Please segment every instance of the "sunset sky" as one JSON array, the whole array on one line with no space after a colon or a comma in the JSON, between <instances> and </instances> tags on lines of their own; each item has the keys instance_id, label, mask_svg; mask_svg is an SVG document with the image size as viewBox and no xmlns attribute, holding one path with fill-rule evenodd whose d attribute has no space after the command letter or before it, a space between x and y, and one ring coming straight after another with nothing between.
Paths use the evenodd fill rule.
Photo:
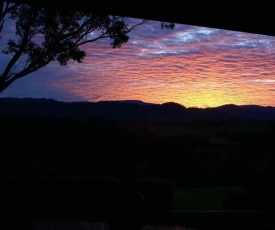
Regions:
<instances>
[{"instance_id":1,"label":"sunset sky","mask_svg":"<svg viewBox=\"0 0 275 230\"><path fill-rule=\"evenodd\" d=\"M153 103L175 102L188 107L214 107L226 104L234 104L238 105L253 104L265 106L275 106L275 37L269 36L186 25L176 24L174 30L162 30L158 21L148 21L147 23L138 27L129 34L130 38L129 42L118 49L112 49L109 40L102 40L85 46L87 56L81 64L71 62L65 67L56 63L52 63L36 72L15 82L0 95L0 97L19 97L52 98L59 101L89 101L94 102L106 100L140 100ZM0 63L6 63L7 57L0 53ZM3 49L4 39L0 39L0 48ZM7 39L10 27L5 31ZM0 73L4 65L0 65ZM130 19L131 23L137 19Z\"/></svg>"}]
</instances>

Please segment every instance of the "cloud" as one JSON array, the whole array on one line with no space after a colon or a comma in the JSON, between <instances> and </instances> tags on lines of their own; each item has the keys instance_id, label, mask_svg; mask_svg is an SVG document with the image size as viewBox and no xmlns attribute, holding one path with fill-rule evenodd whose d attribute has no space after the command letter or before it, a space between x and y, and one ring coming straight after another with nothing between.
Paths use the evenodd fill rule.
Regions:
<instances>
[{"instance_id":1,"label":"cloud","mask_svg":"<svg viewBox=\"0 0 275 230\"><path fill-rule=\"evenodd\" d=\"M188 107L218 106L224 104L249 104L275 105L273 92L275 71L275 37L200 27L178 24L177 23L174 30L162 30L158 21L149 21L143 25L136 27L130 34L130 40L119 49L112 49L108 39L89 44L82 47L88 54L81 64L72 61L65 67L61 67L56 63L52 63L25 79L20 80L0 96L33 96L37 97L46 96L65 101L83 100L90 101L136 99L154 103L163 103L169 101L180 103ZM138 19L130 19L129 24L136 23ZM0 54L0 62L4 60L4 56ZM3 40L0 40L0 47L3 47Z\"/></svg>"}]
</instances>

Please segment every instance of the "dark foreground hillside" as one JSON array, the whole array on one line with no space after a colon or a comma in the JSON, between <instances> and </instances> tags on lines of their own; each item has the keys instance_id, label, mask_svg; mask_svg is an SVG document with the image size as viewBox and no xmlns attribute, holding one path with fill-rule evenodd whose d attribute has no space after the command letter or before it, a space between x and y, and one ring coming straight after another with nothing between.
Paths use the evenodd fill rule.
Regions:
<instances>
[{"instance_id":1,"label":"dark foreground hillside","mask_svg":"<svg viewBox=\"0 0 275 230\"><path fill-rule=\"evenodd\" d=\"M0 98L0 115L13 115L28 116L33 118L38 117L52 118L73 119L87 120L92 119L100 119L120 121L189 121L226 121L231 120L246 121L250 120L259 121L275 121L275 107L252 105L245 105L239 106L230 104L212 108L207 108L203 109L199 108L187 108L182 105L173 102L169 102L161 104L156 104L133 100L125 101L110 101L88 102L62 102L51 99L17 98Z\"/></svg>"},{"instance_id":2,"label":"dark foreground hillside","mask_svg":"<svg viewBox=\"0 0 275 230\"><path fill-rule=\"evenodd\" d=\"M56 191L57 186L64 185L60 190L65 190L74 183L78 183L78 190L74 190L74 194L81 194L81 186L98 178L108 183L103 184L97 180L93 183L98 189L101 185L109 191L115 191L120 182L135 180L136 184L143 178L159 179L168 186L175 186L175 189L207 187L243 187L242 193L228 192L224 205L224 209L273 209L275 161L275 122L271 121L262 122L258 121L180 122L117 121L89 120L81 120L19 116L3 116L0 118L1 130L0 134L1 142L0 169L2 185L7 185L25 183L26 187L36 184L40 185L49 183L47 196L53 194L52 187ZM169 198L168 203L163 205L169 208ZM23 195L27 197L27 189ZM146 185L143 179L142 186ZM106 196L105 192L99 194Z\"/></svg>"}]
</instances>

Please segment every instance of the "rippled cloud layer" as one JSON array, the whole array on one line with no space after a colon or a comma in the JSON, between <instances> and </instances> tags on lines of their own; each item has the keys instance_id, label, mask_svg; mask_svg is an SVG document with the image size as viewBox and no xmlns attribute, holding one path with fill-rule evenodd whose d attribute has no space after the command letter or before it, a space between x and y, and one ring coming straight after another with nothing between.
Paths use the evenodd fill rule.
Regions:
<instances>
[{"instance_id":1,"label":"rippled cloud layer","mask_svg":"<svg viewBox=\"0 0 275 230\"><path fill-rule=\"evenodd\" d=\"M179 103L187 107L214 107L226 104L256 104L266 106L275 106L275 37L193 26L177 24L173 30L162 30L159 22L149 21L131 32L129 42L118 49L112 49L108 40L101 41L84 46L87 56L83 63L79 64L72 62L64 68L54 63L16 82L0 96L29 97L44 97L64 101L84 101L121 100L142 100L146 102L161 103L172 101ZM131 19L128 23L134 23L135 19Z\"/></svg>"}]
</instances>

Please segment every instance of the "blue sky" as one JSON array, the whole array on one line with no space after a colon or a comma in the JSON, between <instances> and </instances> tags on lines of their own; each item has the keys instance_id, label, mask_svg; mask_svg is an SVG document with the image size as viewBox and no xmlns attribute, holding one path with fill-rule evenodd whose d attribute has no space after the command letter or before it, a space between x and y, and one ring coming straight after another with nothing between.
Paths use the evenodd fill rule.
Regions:
<instances>
[{"instance_id":1,"label":"blue sky","mask_svg":"<svg viewBox=\"0 0 275 230\"><path fill-rule=\"evenodd\" d=\"M83 46L87 54L83 63L70 62L67 66L60 66L56 63L52 63L36 72L14 82L10 87L0 94L0 97L20 97L51 98L61 101L91 101L114 100L140 100L153 103L162 103L171 101L179 103L187 107L213 107L225 104L256 104L266 106L275 106L275 37L210 28L200 27L190 25L176 24L174 30L162 30L158 21L149 21L143 25L137 27L129 34L130 40L119 49L112 49L109 40L103 40ZM5 47L6 40L12 37L14 29L11 23L3 32L0 41L0 48ZM0 54L0 73L9 59L6 55ZM140 20L138 19L130 19L129 24Z\"/></svg>"}]
</instances>

